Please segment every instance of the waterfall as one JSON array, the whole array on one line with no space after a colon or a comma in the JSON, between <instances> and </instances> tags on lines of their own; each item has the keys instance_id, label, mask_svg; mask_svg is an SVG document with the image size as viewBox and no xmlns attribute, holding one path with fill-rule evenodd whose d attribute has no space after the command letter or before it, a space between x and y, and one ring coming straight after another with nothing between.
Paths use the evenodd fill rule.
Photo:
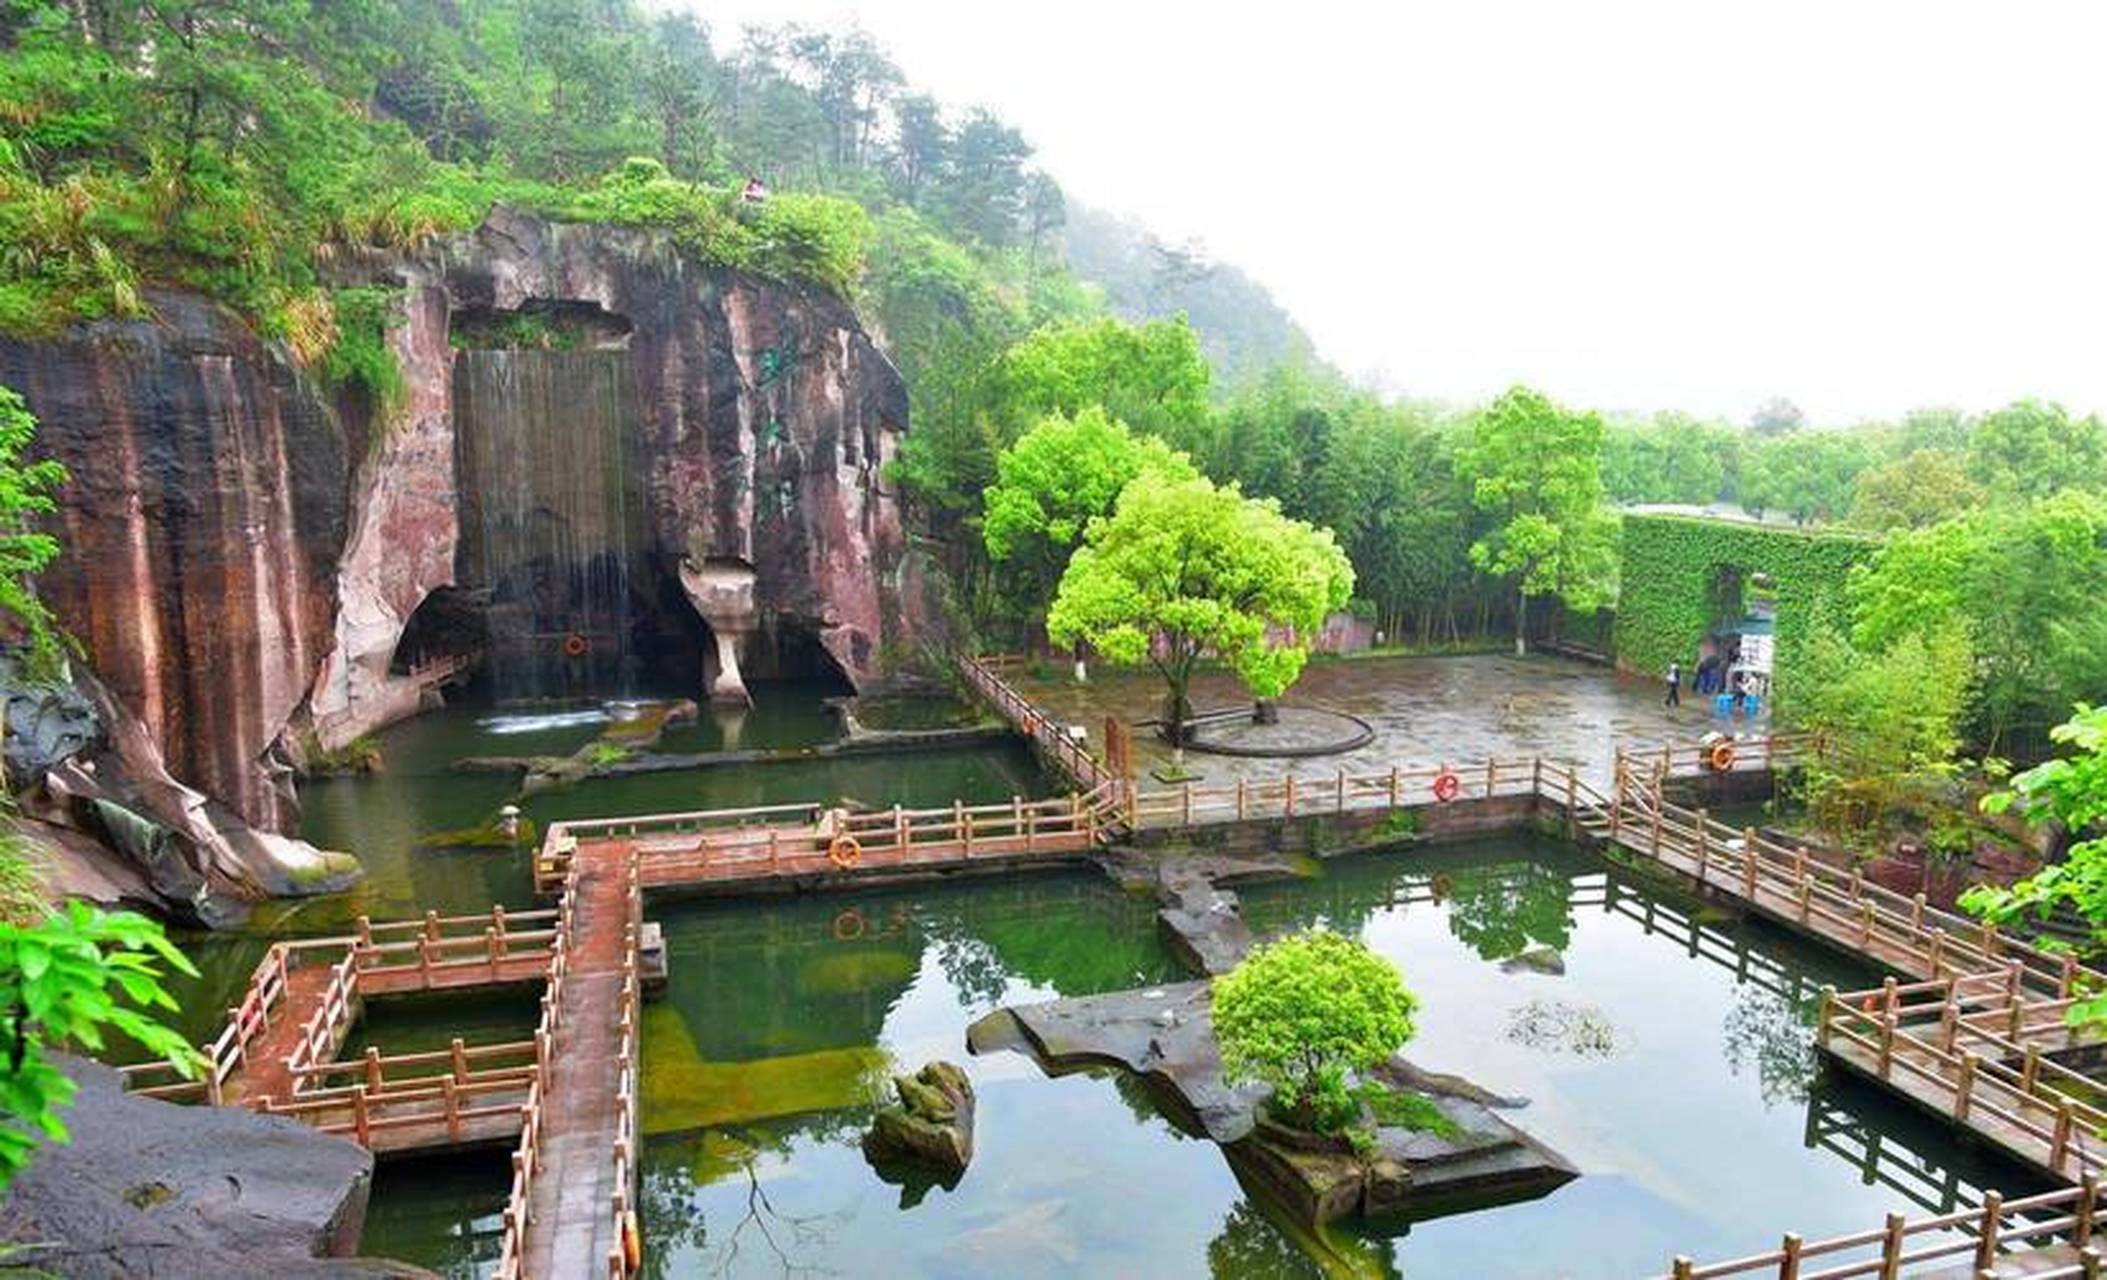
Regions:
<instances>
[{"instance_id":1,"label":"waterfall","mask_svg":"<svg viewBox=\"0 0 2107 1280\"><path fill-rule=\"evenodd\" d=\"M630 695L635 691L633 580L642 508L638 479L630 463L636 440L635 403L628 357L620 351L493 350L458 351L454 381L461 537L457 565L461 584L488 596L486 667L499 702Z\"/></svg>"}]
</instances>

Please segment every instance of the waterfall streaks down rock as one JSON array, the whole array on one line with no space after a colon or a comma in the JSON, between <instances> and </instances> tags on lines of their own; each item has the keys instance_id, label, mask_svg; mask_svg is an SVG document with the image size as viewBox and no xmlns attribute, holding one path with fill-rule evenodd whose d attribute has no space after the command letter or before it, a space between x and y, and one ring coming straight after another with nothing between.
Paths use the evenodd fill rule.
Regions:
<instances>
[{"instance_id":1,"label":"waterfall streaks down rock","mask_svg":"<svg viewBox=\"0 0 2107 1280\"><path fill-rule=\"evenodd\" d=\"M102 694L102 743L84 754L118 769L99 781L112 798L175 833L193 869L237 895L314 891L341 884L348 866L299 844L294 768L311 746L327 751L431 704L441 683L481 664L521 666L496 640L560 654L555 693L607 695L681 646L698 671L727 652L749 678L816 660L861 689L884 680L891 655L915 652L942 628L929 567L908 549L900 512L881 479L908 421L905 385L842 299L817 289L694 264L657 232L552 222L499 207L482 228L403 255L360 255L331 265L338 282L394 289L389 341L408 390L396 405L325 390L317 377L227 309L194 293L149 289L150 319L86 322L45 340L0 339L0 381L21 391L41 425L37 448L73 472L49 525L66 549L41 586ZM686 562L748 570L737 621L753 629L720 639L680 583ZM483 617L483 633L428 652L405 648L405 636L426 612ZM540 671L522 684L529 697L553 691ZM542 342L501 346L519 331L541 332Z\"/></svg>"}]
</instances>

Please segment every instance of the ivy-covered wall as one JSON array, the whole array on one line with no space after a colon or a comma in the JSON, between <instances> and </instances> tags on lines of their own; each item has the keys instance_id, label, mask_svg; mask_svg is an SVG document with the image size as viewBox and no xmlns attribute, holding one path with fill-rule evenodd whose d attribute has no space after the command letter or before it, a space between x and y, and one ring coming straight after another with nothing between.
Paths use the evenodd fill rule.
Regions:
<instances>
[{"instance_id":1,"label":"ivy-covered wall","mask_svg":"<svg viewBox=\"0 0 2107 1280\"><path fill-rule=\"evenodd\" d=\"M1689 670L1700 642L1720 618L1723 605L1719 584L1724 570L1767 574L1776 603L1776 662L1781 669L1793 664L1813 619L1831 609L1842 610L1841 589L1851 567L1871 554L1878 541L1865 535L1829 530L1811 531L1676 515L1627 513L1623 518L1621 574L1615 625L1615 653L1620 668L1656 676L1678 657Z\"/></svg>"}]
</instances>

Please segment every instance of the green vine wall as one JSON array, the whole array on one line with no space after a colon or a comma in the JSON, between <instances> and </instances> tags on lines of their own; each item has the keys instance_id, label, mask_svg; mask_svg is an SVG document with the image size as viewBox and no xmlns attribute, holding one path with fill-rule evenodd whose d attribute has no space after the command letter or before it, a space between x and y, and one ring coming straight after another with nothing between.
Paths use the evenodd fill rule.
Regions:
<instances>
[{"instance_id":1,"label":"green vine wall","mask_svg":"<svg viewBox=\"0 0 2107 1280\"><path fill-rule=\"evenodd\" d=\"M1719 617L1718 580L1724 568L1768 574L1777 605L1776 660L1781 669L1792 665L1814 619L1842 607L1841 590L1850 568L1871 554L1878 541L1865 535L1832 530L1810 531L1673 515L1626 514L1623 519L1621 578L1615 625L1615 651L1619 667L1644 674L1659 674L1677 657L1690 669L1700 642Z\"/></svg>"}]
</instances>

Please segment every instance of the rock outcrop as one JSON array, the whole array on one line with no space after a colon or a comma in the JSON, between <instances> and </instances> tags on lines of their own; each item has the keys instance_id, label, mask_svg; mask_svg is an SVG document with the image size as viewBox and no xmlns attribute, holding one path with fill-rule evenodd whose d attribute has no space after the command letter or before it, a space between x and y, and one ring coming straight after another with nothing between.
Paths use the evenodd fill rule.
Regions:
<instances>
[{"instance_id":1,"label":"rock outcrop","mask_svg":"<svg viewBox=\"0 0 2107 1280\"><path fill-rule=\"evenodd\" d=\"M916 1074L893 1077L899 1103L879 1108L862 1145L867 1158L879 1166L910 1161L924 1167L949 1184L962 1177L973 1155L975 1096L970 1080L962 1069L950 1062L936 1061L925 1066Z\"/></svg>"},{"instance_id":2,"label":"rock outcrop","mask_svg":"<svg viewBox=\"0 0 2107 1280\"><path fill-rule=\"evenodd\" d=\"M485 590L457 554L465 546L454 388L457 337L472 344L510 320L568 325L563 346L622 352L636 438L623 449L642 507L634 554L677 585L713 631L702 694L740 700L736 665L748 665L747 639L786 628L813 636L851 683L865 688L883 677L882 651L912 649L940 626L927 566L908 549L898 505L880 481L908 423L905 385L843 301L823 291L696 264L660 233L555 223L500 207L477 232L441 242L419 258L357 268L404 289L403 323L389 339L412 387L410 402L380 435L356 479L348 543L339 571L337 635L313 688L314 722L325 747L415 710L422 692L388 670L410 616L434 590L457 584Z\"/></svg>"},{"instance_id":3,"label":"rock outcrop","mask_svg":"<svg viewBox=\"0 0 2107 1280\"><path fill-rule=\"evenodd\" d=\"M61 1058L65 1070L81 1087L65 1118L73 1141L43 1148L0 1203L0 1239L21 1248L9 1261L81 1280L124 1277L190 1278L267 1275L290 1278L424 1276L430 1273L398 1264L353 1258L362 1231L373 1165L371 1153L345 1139L323 1135L292 1120L238 1109L182 1106L124 1093L113 1070L85 1060Z\"/></svg>"},{"instance_id":4,"label":"rock outcrop","mask_svg":"<svg viewBox=\"0 0 2107 1280\"><path fill-rule=\"evenodd\" d=\"M437 675L404 669L403 636L421 605L450 590L449 604L475 608L479 585L464 578L464 493L455 370L479 336L526 316L572 317L590 350L620 362L620 455L636 495L634 561L663 576L670 608L681 608L680 565L738 574L738 610L688 622L699 638L714 624L815 645L860 688L883 677L882 653L913 650L938 627L929 567L908 549L898 506L880 482L908 421L904 384L843 301L822 291L698 265L655 232L552 223L500 208L481 229L408 256L337 262L340 282L397 288L396 321L387 334L408 392L383 410L356 393L335 394L227 309L192 294L149 290L150 320L87 322L47 341L0 340L0 381L21 391L40 423L39 448L73 472L51 525L66 547L42 586L62 625L81 641L102 717L91 744L66 744L71 709L11 698L8 716L35 721L52 758L79 757L107 797L173 834L184 860L217 891L237 897L335 888L350 869L298 844L293 771L308 743L329 750L432 703ZM742 632L694 642L747 667L755 662Z\"/></svg>"},{"instance_id":5,"label":"rock outcrop","mask_svg":"<svg viewBox=\"0 0 2107 1280\"><path fill-rule=\"evenodd\" d=\"M1212 1025L1212 982L1198 981L999 1009L968 1028L968 1046L976 1055L1005 1049L1028 1053L1050 1076L1107 1065L1139 1075L1168 1118L1188 1131L1215 1140L1249 1185L1258 1185L1303 1224L1320 1224L1346 1217L1420 1217L1543 1195L1577 1175L1572 1165L1491 1110L1516 1105L1455 1077L1423 1070L1397 1057L1369 1074L1387 1088L1421 1097L1427 1121L1420 1129L1386 1122L1377 1124L1364 1151L1345 1141L1287 1130L1263 1117L1267 1086L1226 1081Z\"/></svg>"}]
</instances>

